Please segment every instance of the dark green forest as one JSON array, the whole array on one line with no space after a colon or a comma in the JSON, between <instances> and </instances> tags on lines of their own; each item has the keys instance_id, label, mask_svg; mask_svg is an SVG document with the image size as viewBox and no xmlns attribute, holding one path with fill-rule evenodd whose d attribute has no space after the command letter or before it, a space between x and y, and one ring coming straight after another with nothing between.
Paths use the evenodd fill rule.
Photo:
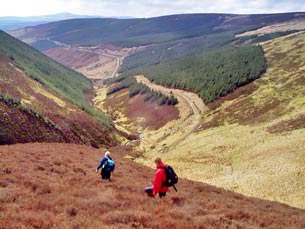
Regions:
<instances>
[{"instance_id":1,"label":"dark green forest","mask_svg":"<svg viewBox=\"0 0 305 229\"><path fill-rule=\"evenodd\" d=\"M48 40L40 40L38 41L37 41L31 44L31 46L38 50L42 52L47 50L50 49L60 47L53 42Z\"/></svg>"},{"instance_id":2,"label":"dark green forest","mask_svg":"<svg viewBox=\"0 0 305 229\"><path fill-rule=\"evenodd\" d=\"M259 46L246 46L242 47L227 47L212 51L202 53L172 60L165 61L155 65L140 67L123 73L124 76L143 74L155 83L174 88L179 88L192 91L198 94L206 103L211 102L217 98L225 95L231 92L238 87L246 84L260 77L261 74L265 72L267 66L266 66L263 49Z\"/></svg>"},{"instance_id":3,"label":"dark green forest","mask_svg":"<svg viewBox=\"0 0 305 229\"><path fill-rule=\"evenodd\" d=\"M193 38L177 40L153 45L148 47L141 51L133 54L127 57L122 64L120 68L120 73L142 66L146 65L150 65L157 64L163 61L177 58L192 54L199 53L210 50L222 47L229 44L231 41L235 40L235 33L241 32L234 29L234 31L223 32L219 33L214 33L206 35Z\"/></svg>"},{"instance_id":4,"label":"dark green forest","mask_svg":"<svg viewBox=\"0 0 305 229\"><path fill-rule=\"evenodd\" d=\"M104 84L109 85L115 84L107 91L107 96L110 95L127 88L129 89L129 96L130 98L137 95L145 95L144 100L146 102L155 102L159 105L171 105L175 106L178 102L177 98L173 95L168 96L161 93L153 90L141 83L136 82L135 78L133 76L125 77L121 76L121 77L112 78L104 80Z\"/></svg>"}]
</instances>

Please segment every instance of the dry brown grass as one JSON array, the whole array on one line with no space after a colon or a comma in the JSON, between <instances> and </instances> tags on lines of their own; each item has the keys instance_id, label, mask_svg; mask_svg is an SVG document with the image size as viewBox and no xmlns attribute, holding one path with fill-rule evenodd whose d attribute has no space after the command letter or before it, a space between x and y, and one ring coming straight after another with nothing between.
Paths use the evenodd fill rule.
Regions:
<instances>
[{"instance_id":1,"label":"dry brown grass","mask_svg":"<svg viewBox=\"0 0 305 229\"><path fill-rule=\"evenodd\" d=\"M170 121L175 120L179 118L179 110L174 106L165 105L161 106L158 105L157 102L144 102L145 95L139 95L132 97L134 98L129 98L128 94L128 90L126 89L112 95L108 97L104 102L99 105L103 107L103 109L111 113L113 117L115 117L115 121L118 126L122 126L126 128L130 131L134 131L146 128L153 130L158 129L165 125Z\"/></svg>"},{"instance_id":2,"label":"dry brown grass","mask_svg":"<svg viewBox=\"0 0 305 229\"><path fill-rule=\"evenodd\" d=\"M68 67L75 69L82 68L80 67L86 66L98 61L99 59L99 55L95 53L78 50L77 48L73 48L62 47L58 48L55 48L48 50L44 52L46 55L55 60Z\"/></svg>"},{"instance_id":3,"label":"dry brown grass","mask_svg":"<svg viewBox=\"0 0 305 229\"><path fill-rule=\"evenodd\" d=\"M74 69L88 77L90 79L95 80L99 80L109 78L115 76L124 58L133 53L137 51L142 49L142 47L126 48L121 48L112 46L102 45L100 46L93 46L89 47L77 46L61 48L56 48L50 49L44 52L46 55L64 65Z\"/></svg>"},{"instance_id":4,"label":"dry brown grass","mask_svg":"<svg viewBox=\"0 0 305 229\"><path fill-rule=\"evenodd\" d=\"M63 144L18 144L20 145L0 146L0 228L124 228L257 228L261 227L274 228L305 228L305 211L294 208L282 204L247 197L228 191L197 182L180 180L178 186L178 193L171 190L164 200L148 198L143 192L143 188L149 184L153 176L153 170L147 167L142 166L124 158L130 149L119 147L110 149L118 167L113 175L113 182L100 181L99 175L94 172L96 164L102 155L101 151L81 145Z\"/></svg>"},{"instance_id":5,"label":"dry brown grass","mask_svg":"<svg viewBox=\"0 0 305 229\"><path fill-rule=\"evenodd\" d=\"M236 35L236 37L241 37L246 36L257 35L261 36L261 35L279 32L282 32L294 30L304 30L305 28L305 20L296 20L287 22L281 23L279 23L271 25L265 26L256 30L249 31L239 34Z\"/></svg>"}]
</instances>

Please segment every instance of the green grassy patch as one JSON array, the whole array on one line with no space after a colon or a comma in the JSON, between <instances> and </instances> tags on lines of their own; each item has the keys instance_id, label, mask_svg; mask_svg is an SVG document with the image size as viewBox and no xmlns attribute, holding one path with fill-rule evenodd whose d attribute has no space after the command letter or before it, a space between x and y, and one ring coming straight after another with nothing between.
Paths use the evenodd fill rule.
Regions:
<instances>
[{"instance_id":1,"label":"green grassy patch","mask_svg":"<svg viewBox=\"0 0 305 229\"><path fill-rule=\"evenodd\" d=\"M31 44L31 46L38 50L42 52L46 50L59 47L59 46L54 43L54 42L47 40L41 40L37 41Z\"/></svg>"},{"instance_id":2,"label":"green grassy patch","mask_svg":"<svg viewBox=\"0 0 305 229\"><path fill-rule=\"evenodd\" d=\"M240 32L236 30L224 32L213 33L202 36L192 38L175 40L173 41L165 42L147 47L143 50L125 58L119 72L123 73L129 70L134 69L141 66L157 64L166 60L173 59L197 53L201 53L205 51L212 50L217 48L222 47L228 44L235 39L234 34Z\"/></svg>"}]
</instances>

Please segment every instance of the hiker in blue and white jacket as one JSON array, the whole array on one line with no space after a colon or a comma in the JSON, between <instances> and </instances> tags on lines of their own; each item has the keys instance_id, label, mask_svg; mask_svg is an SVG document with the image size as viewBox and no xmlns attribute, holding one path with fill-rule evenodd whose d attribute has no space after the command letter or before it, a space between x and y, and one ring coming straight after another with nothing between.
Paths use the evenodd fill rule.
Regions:
<instances>
[{"instance_id":1,"label":"hiker in blue and white jacket","mask_svg":"<svg viewBox=\"0 0 305 229\"><path fill-rule=\"evenodd\" d=\"M106 150L105 155L99 163L96 169L96 173L101 167L101 177L102 179L111 181L111 172L113 172L115 168L115 164L113 159L110 156L110 152Z\"/></svg>"}]
</instances>

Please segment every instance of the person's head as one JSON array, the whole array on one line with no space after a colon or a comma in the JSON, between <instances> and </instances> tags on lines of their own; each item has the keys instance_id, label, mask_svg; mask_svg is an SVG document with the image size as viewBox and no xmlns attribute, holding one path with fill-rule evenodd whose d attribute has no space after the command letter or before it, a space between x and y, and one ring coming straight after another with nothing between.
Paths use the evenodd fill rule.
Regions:
<instances>
[{"instance_id":1,"label":"person's head","mask_svg":"<svg viewBox=\"0 0 305 229\"><path fill-rule=\"evenodd\" d=\"M162 161L160 157L156 157L154 160L154 161L157 167Z\"/></svg>"},{"instance_id":2,"label":"person's head","mask_svg":"<svg viewBox=\"0 0 305 229\"><path fill-rule=\"evenodd\" d=\"M107 150L105 153L105 157L110 156L110 152Z\"/></svg>"}]
</instances>

